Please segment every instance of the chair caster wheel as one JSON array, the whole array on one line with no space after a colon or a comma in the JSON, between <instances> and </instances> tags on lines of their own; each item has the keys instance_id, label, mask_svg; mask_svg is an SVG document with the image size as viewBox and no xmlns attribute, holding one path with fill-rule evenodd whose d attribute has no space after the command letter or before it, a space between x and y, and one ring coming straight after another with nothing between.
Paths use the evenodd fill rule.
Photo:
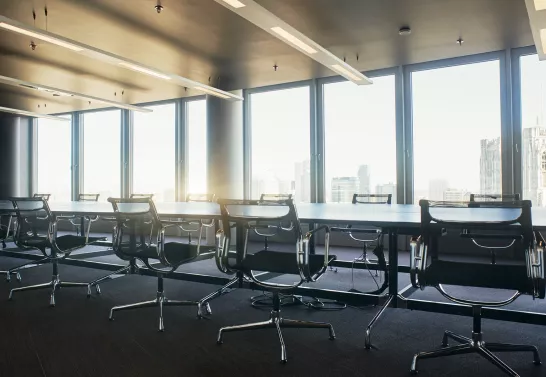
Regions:
<instances>
[{"instance_id":1,"label":"chair caster wheel","mask_svg":"<svg viewBox=\"0 0 546 377\"><path fill-rule=\"evenodd\" d=\"M333 340L332 341L336 339L336 337L335 336L331 336L330 335L329 340ZM366 348L368 348L367 346Z\"/></svg>"},{"instance_id":2,"label":"chair caster wheel","mask_svg":"<svg viewBox=\"0 0 546 377\"><path fill-rule=\"evenodd\" d=\"M287 363L287 360L281 360L280 363L284 365L285 364Z\"/></svg>"},{"instance_id":3,"label":"chair caster wheel","mask_svg":"<svg viewBox=\"0 0 546 377\"><path fill-rule=\"evenodd\" d=\"M96 294L100 295L101 294L101 290L99 285L96 285L95 290L96 288Z\"/></svg>"},{"instance_id":4,"label":"chair caster wheel","mask_svg":"<svg viewBox=\"0 0 546 377\"><path fill-rule=\"evenodd\" d=\"M19 282L23 281L22 280L22 278L20 274L18 272L16 275L16 280Z\"/></svg>"},{"instance_id":5,"label":"chair caster wheel","mask_svg":"<svg viewBox=\"0 0 546 377\"><path fill-rule=\"evenodd\" d=\"M416 370L410 370L410 375L417 375L418 373L418 371Z\"/></svg>"},{"instance_id":6,"label":"chair caster wheel","mask_svg":"<svg viewBox=\"0 0 546 377\"><path fill-rule=\"evenodd\" d=\"M224 342L220 340L215 343L218 345L222 345L223 343Z\"/></svg>"},{"instance_id":7,"label":"chair caster wheel","mask_svg":"<svg viewBox=\"0 0 546 377\"><path fill-rule=\"evenodd\" d=\"M541 365L543 363L540 361L536 362L538 361L533 361L533 364L537 366Z\"/></svg>"}]
</instances>

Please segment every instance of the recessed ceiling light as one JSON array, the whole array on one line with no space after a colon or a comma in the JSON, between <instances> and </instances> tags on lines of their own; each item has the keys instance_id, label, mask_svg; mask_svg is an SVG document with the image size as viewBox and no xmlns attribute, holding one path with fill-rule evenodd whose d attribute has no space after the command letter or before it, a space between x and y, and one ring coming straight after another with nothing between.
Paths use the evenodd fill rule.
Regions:
<instances>
[{"instance_id":1,"label":"recessed ceiling light","mask_svg":"<svg viewBox=\"0 0 546 377\"><path fill-rule=\"evenodd\" d=\"M223 0L224 2L237 9L237 8L241 8L245 6L246 5L237 0Z\"/></svg>"},{"instance_id":2,"label":"recessed ceiling light","mask_svg":"<svg viewBox=\"0 0 546 377\"><path fill-rule=\"evenodd\" d=\"M411 28L407 26L406 26L399 28L399 35L410 35L411 33Z\"/></svg>"},{"instance_id":3,"label":"recessed ceiling light","mask_svg":"<svg viewBox=\"0 0 546 377\"><path fill-rule=\"evenodd\" d=\"M308 56L308 57L329 68L336 69L332 66L338 66L342 68L337 72L358 85L372 84L371 80L336 56L302 33L263 7L253 0L244 0L244 8L238 7L230 6L227 0L213 0L216 2L242 17L287 44Z\"/></svg>"},{"instance_id":4,"label":"recessed ceiling light","mask_svg":"<svg viewBox=\"0 0 546 377\"><path fill-rule=\"evenodd\" d=\"M230 97L224 94L215 92L213 90L203 87L197 86L193 88L196 89L206 93L212 95L225 99L227 99Z\"/></svg>"},{"instance_id":5,"label":"recessed ceiling light","mask_svg":"<svg viewBox=\"0 0 546 377\"><path fill-rule=\"evenodd\" d=\"M4 107L0 107L0 112L5 112L20 115L32 117L35 117L48 119L62 121L70 121L70 119L65 118L61 117L44 114L41 114L27 111L23 110L16 109Z\"/></svg>"},{"instance_id":6,"label":"recessed ceiling light","mask_svg":"<svg viewBox=\"0 0 546 377\"><path fill-rule=\"evenodd\" d=\"M534 0L535 6L535 8L537 11L544 10L546 9L546 0Z\"/></svg>"},{"instance_id":7,"label":"recessed ceiling light","mask_svg":"<svg viewBox=\"0 0 546 377\"><path fill-rule=\"evenodd\" d=\"M45 34L34 32L30 30L20 27L5 23L6 22L0 22L0 27L17 33L25 35L57 45L61 47L67 48L79 52L85 49L80 47L53 37L49 36Z\"/></svg>"},{"instance_id":8,"label":"recessed ceiling light","mask_svg":"<svg viewBox=\"0 0 546 377\"><path fill-rule=\"evenodd\" d=\"M313 54L317 53L317 50L316 50L296 37L280 27L272 27L271 30L273 31L290 43L294 45L298 48L309 54Z\"/></svg>"},{"instance_id":9,"label":"recessed ceiling light","mask_svg":"<svg viewBox=\"0 0 546 377\"><path fill-rule=\"evenodd\" d=\"M153 70L142 67L129 63L124 62L120 62L119 65L126 68L139 72L144 73L149 75L167 80L171 80L171 77L161 73L153 71Z\"/></svg>"}]
</instances>

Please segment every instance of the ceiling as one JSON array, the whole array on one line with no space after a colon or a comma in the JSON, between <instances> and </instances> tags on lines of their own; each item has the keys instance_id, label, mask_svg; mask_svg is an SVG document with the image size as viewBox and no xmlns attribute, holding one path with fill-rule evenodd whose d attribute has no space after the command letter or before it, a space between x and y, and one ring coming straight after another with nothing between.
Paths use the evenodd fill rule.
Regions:
<instances>
[{"instance_id":1,"label":"ceiling","mask_svg":"<svg viewBox=\"0 0 546 377\"><path fill-rule=\"evenodd\" d=\"M37 9L36 27L45 28L44 6L47 2L49 31L124 57L225 90L248 88L334 75L331 71L225 8L212 0L161 0L165 10L159 14L155 11L156 0L0 0L0 15L33 25L32 8ZM339 57L346 57L348 63L360 70L369 70L530 45L533 41L524 0L255 0L261 5ZM202 94L149 76L92 59L54 45L39 41L35 51L30 50L28 37L0 30L0 75L127 103L141 103ZM29 111L52 113L103 107L99 104L59 97L27 89L0 85L0 106L17 108ZM413 32L408 36L398 36L398 28L409 25ZM460 36L465 40L461 47L455 42Z\"/></svg>"}]
</instances>

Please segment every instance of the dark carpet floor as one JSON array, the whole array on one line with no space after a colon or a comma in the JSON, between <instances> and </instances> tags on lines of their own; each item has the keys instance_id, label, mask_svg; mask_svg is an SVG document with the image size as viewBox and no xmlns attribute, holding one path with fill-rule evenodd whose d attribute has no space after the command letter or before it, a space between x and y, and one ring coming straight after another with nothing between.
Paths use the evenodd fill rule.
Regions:
<instances>
[{"instance_id":1,"label":"dark carpet floor","mask_svg":"<svg viewBox=\"0 0 546 377\"><path fill-rule=\"evenodd\" d=\"M165 308L165 333L157 332L158 309L154 308L117 313L114 322L107 321L109 310L112 306L155 298L156 278L141 276L127 276L102 285L102 294L87 299L83 288L63 288L57 295L57 307L49 308L49 291L33 291L16 294L12 302L7 300L9 288L45 282L50 279L51 265L22 271L23 282L0 282L0 377L59 376L244 376L408 376L411 358L415 352L438 348L445 328L469 336L471 329L471 318L390 308L377 325L372 339L377 350L366 351L364 347L364 330L377 308L349 308L339 311L317 311L301 306L284 308L284 317L332 322L338 339L330 341L326 330L284 330L289 361L286 365L279 364L280 348L276 332L269 330L226 334L223 345L218 346L215 341L218 328L227 325L266 320L269 312L252 308L248 299L259 292L236 290L211 302L213 314L209 320L197 320L195 308ZM501 376L497 369L479 356L469 355L423 361L420 366L420 376L460 376L466 374L480 376ZM546 359L546 327L484 320L484 332L487 340L538 345ZM165 290L171 299L198 299L218 287L210 285L167 280ZM532 355L503 354L502 358L523 376L546 376L546 365L538 368L532 364ZM102 275L104 271L61 265L60 272L63 280L88 282ZM328 281L350 289L350 273L346 271L328 272L320 284L328 285ZM545 303L523 299L519 307L545 312ZM21 264L21 259L1 257L0 269ZM439 298L431 289L415 296L424 299ZM368 279L361 275L356 281L371 286Z\"/></svg>"}]
</instances>

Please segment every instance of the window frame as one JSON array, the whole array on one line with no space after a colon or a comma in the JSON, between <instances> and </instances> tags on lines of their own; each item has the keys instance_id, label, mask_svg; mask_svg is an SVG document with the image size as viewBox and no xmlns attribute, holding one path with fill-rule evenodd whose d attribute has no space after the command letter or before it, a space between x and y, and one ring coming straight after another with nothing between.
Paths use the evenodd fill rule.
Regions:
<instances>
[{"instance_id":1,"label":"window frame","mask_svg":"<svg viewBox=\"0 0 546 377\"><path fill-rule=\"evenodd\" d=\"M511 114L509 110L509 91L508 87L509 79L507 68L508 60L506 50L497 51L439 60L407 65L403 66L404 86L404 120L405 128L404 132L405 150L405 196L407 204L413 204L414 195L413 124L413 106L412 73L457 66L473 64L499 60L499 70L500 98L499 96L501 127L500 131L501 143L501 158L502 190L504 194L514 194L512 143L512 125L510 121Z\"/></svg>"}]
</instances>

